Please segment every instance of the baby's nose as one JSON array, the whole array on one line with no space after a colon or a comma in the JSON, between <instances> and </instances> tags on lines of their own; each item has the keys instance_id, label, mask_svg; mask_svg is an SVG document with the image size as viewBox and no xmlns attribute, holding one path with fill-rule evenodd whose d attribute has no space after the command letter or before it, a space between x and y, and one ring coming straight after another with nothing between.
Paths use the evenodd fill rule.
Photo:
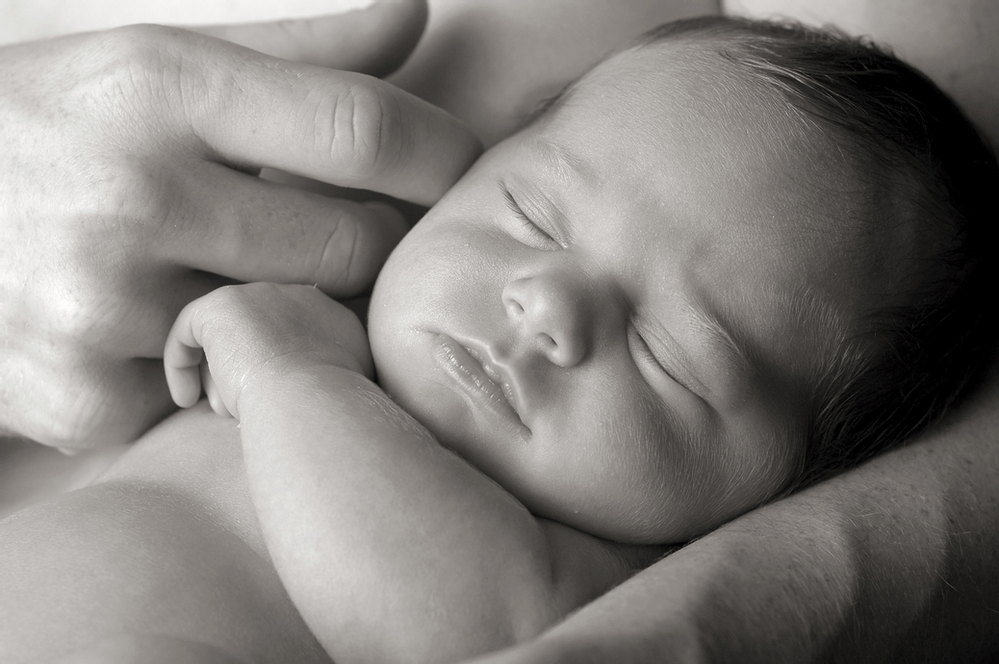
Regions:
<instances>
[{"instance_id":1,"label":"baby's nose","mask_svg":"<svg viewBox=\"0 0 999 664\"><path fill-rule=\"evenodd\" d=\"M513 321L523 338L542 352L553 364L563 367L571 367L581 362L589 352L591 330L593 323L584 289L577 287L567 275L545 275L512 280L503 290L502 299L509 319Z\"/></svg>"}]
</instances>

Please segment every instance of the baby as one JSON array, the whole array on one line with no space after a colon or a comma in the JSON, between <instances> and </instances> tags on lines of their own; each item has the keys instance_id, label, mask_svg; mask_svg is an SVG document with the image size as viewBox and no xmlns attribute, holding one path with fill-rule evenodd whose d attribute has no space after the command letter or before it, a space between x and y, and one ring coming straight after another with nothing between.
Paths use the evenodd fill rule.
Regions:
<instances>
[{"instance_id":1,"label":"baby","mask_svg":"<svg viewBox=\"0 0 999 664\"><path fill-rule=\"evenodd\" d=\"M987 345L980 304L996 174L995 160L959 111L920 74L867 46L792 27L713 18L666 25L601 63L557 98L522 131L489 151L402 241L385 266L372 295L367 334L351 312L310 287L261 284L227 287L195 301L182 311L164 350L168 381L178 404L194 405L204 389L214 410L236 416L253 502L271 561L305 622L335 662L453 661L530 637L663 554L663 544L684 542L769 499L899 441L934 418L958 395ZM237 559L243 549L218 544L246 527L230 503L219 501L197 526L204 555ZM232 563L240 594L271 596L270 578ZM171 633L246 656L197 624ZM218 424L185 428L177 444L211 446ZM141 564L180 567L170 547L147 546ZM128 468L107 479L117 492L129 487ZM159 631L121 619L124 631Z\"/></svg>"},{"instance_id":2,"label":"baby","mask_svg":"<svg viewBox=\"0 0 999 664\"><path fill-rule=\"evenodd\" d=\"M669 25L595 67L522 131L489 152L403 240L380 274L369 309L370 355L361 326L349 312L312 288L258 284L225 288L193 303L180 315L164 354L169 381L178 404L194 405L205 374L213 407L238 417L255 502L274 563L307 622L336 661L449 660L528 636L622 579L651 553L608 543L659 544L686 541L832 466L892 443L937 413L931 403L950 398L971 367L946 363L936 335L961 344L950 316L962 316L958 330L975 335L977 310L952 306L974 265L967 244L979 231L947 169L955 168L933 131L952 122L992 168L971 129L921 77L871 49L794 29L715 19ZM902 394L922 411L915 417L893 404ZM199 370L204 346L209 372Z\"/></svg>"}]
</instances>

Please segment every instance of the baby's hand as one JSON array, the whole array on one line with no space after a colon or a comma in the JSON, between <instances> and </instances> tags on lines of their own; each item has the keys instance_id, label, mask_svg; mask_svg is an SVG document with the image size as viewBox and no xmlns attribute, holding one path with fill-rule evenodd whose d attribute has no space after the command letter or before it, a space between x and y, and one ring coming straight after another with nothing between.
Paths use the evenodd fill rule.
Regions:
<instances>
[{"instance_id":1,"label":"baby's hand","mask_svg":"<svg viewBox=\"0 0 999 664\"><path fill-rule=\"evenodd\" d=\"M190 407L199 400L203 387L214 411L238 417L239 396L248 383L261 375L261 370L287 372L334 364L372 377L373 365L365 330L353 313L315 288L307 286L254 283L222 287L188 304L180 313L169 334L164 351L166 377L172 398L180 407Z\"/></svg>"}]
</instances>

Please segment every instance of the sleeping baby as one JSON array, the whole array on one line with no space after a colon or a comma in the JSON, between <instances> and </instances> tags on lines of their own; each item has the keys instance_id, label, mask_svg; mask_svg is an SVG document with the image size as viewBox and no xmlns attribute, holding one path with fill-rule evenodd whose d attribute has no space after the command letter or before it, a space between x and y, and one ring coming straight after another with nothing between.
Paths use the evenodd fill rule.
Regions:
<instances>
[{"instance_id":1,"label":"sleeping baby","mask_svg":"<svg viewBox=\"0 0 999 664\"><path fill-rule=\"evenodd\" d=\"M980 307L996 162L955 106L922 75L869 45L797 27L714 17L667 24L604 60L539 111L523 130L490 150L402 241L384 267L372 295L367 332L349 310L308 286L250 284L221 288L185 307L170 334L163 361L176 402L191 407L205 392L214 411L237 417L250 494L268 556L294 605L327 655L337 662L454 661L531 637L669 550L768 500L835 472L902 440L934 419L961 393L988 344ZM271 656L235 645L248 626L213 627L208 602L182 630L122 613L95 630L169 635L256 662ZM207 552L239 530L222 500L200 524ZM148 547L142 565L180 567L171 548ZM179 444L213 446L218 422L203 435L190 426ZM152 601L140 591L121 608ZM276 593L267 581L248 593ZM3 555L24 557L13 544Z\"/></svg>"}]
</instances>

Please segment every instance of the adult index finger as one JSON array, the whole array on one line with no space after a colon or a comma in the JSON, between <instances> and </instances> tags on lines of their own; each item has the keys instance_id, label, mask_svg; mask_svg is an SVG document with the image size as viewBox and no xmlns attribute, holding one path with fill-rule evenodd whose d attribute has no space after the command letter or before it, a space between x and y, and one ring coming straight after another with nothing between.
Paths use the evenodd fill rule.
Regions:
<instances>
[{"instance_id":1,"label":"adult index finger","mask_svg":"<svg viewBox=\"0 0 999 664\"><path fill-rule=\"evenodd\" d=\"M482 150L479 142L465 125L437 107L374 77L281 60L247 49L189 32L171 36L191 42L188 49L175 42L169 52L174 62L177 91L166 91L181 133L189 128L202 142L206 156L246 170L267 166L343 186L372 190L424 205L432 204L456 181Z\"/></svg>"},{"instance_id":2,"label":"adult index finger","mask_svg":"<svg viewBox=\"0 0 999 664\"><path fill-rule=\"evenodd\" d=\"M384 260L409 228L402 215L386 205L374 202L362 203L332 198L233 171L217 164L198 164L191 168L185 181L183 198L191 202L156 239L162 257L171 263L241 281L262 281L313 284L332 297L352 297L368 291Z\"/></svg>"}]
</instances>

